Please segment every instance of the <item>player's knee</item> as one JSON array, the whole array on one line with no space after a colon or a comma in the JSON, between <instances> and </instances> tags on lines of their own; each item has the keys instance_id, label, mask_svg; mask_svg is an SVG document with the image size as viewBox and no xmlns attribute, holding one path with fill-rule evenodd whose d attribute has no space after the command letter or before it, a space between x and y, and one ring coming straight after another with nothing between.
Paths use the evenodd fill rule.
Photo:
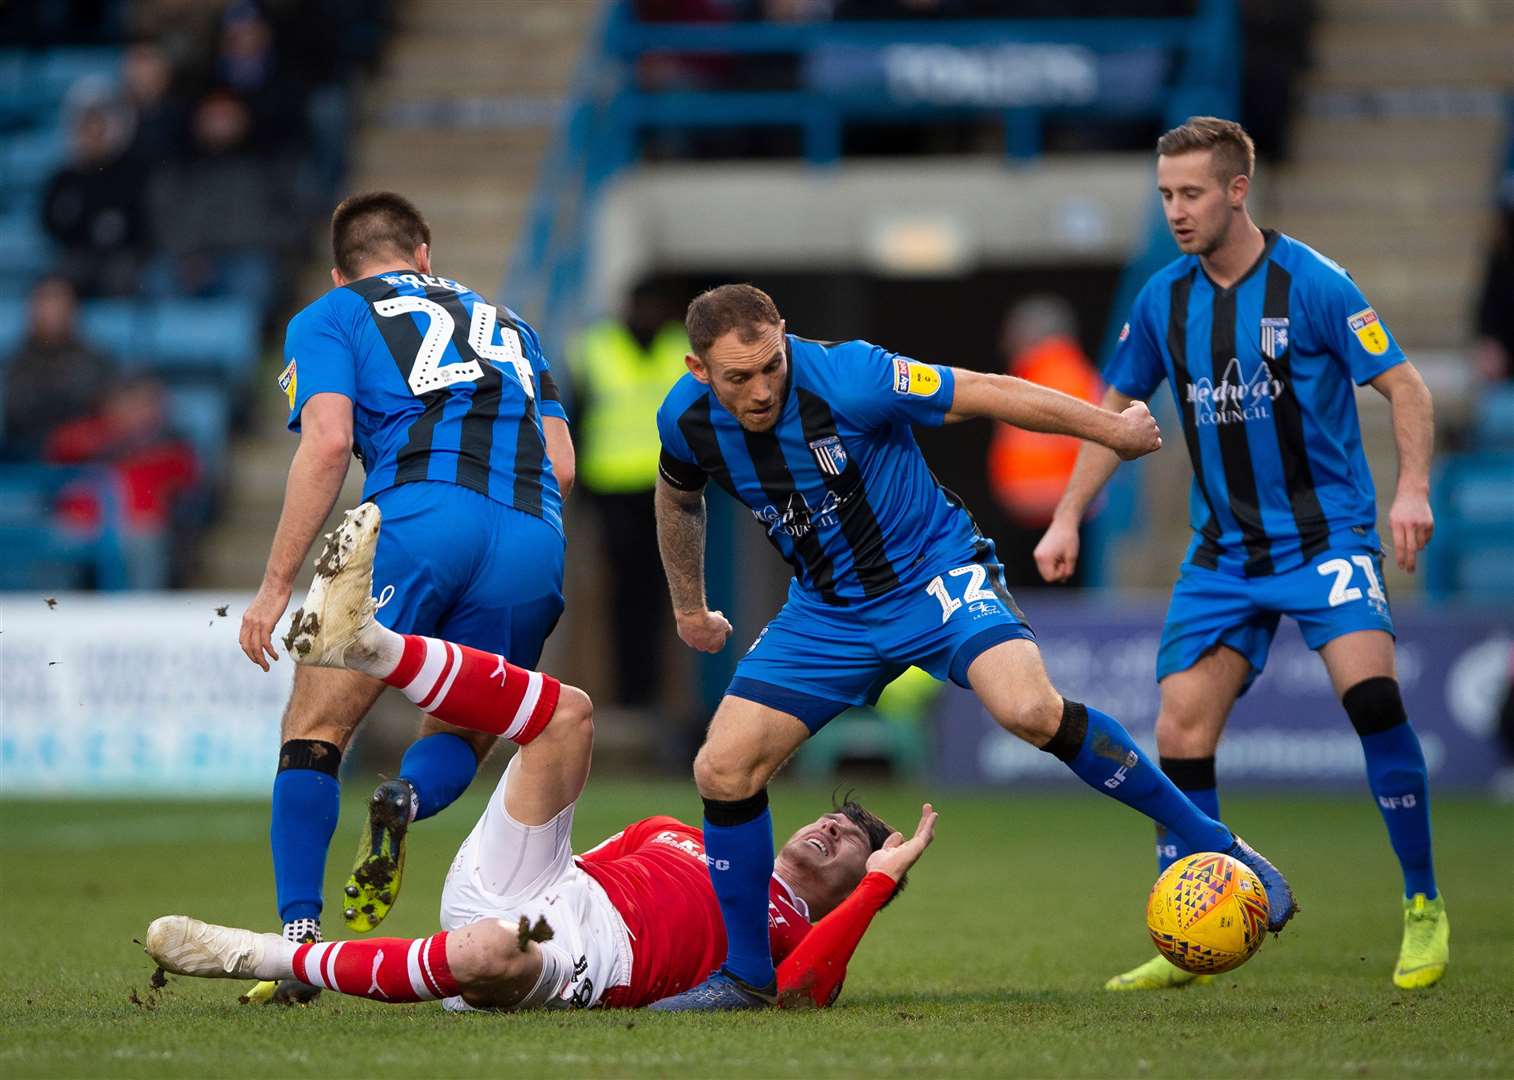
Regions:
<instances>
[{"instance_id":1,"label":"player's knee","mask_svg":"<svg viewBox=\"0 0 1514 1080\"><path fill-rule=\"evenodd\" d=\"M1011 733L1036 745L1042 745L1055 735L1061 724L1063 713L1063 698L1048 686L1049 693L1021 694L1011 703L996 710L994 715L999 724Z\"/></svg>"},{"instance_id":2,"label":"player's knee","mask_svg":"<svg viewBox=\"0 0 1514 1080\"><path fill-rule=\"evenodd\" d=\"M1220 733L1220 725L1201 712L1171 708L1164 703L1156 721L1155 732L1159 753L1166 757L1185 758L1212 757L1217 747Z\"/></svg>"},{"instance_id":3,"label":"player's knee","mask_svg":"<svg viewBox=\"0 0 1514 1080\"><path fill-rule=\"evenodd\" d=\"M556 710L543 733L547 737L558 740L592 743L594 731L593 719L594 709L592 701L586 693L577 687L562 684Z\"/></svg>"},{"instance_id":4,"label":"player's knee","mask_svg":"<svg viewBox=\"0 0 1514 1080\"><path fill-rule=\"evenodd\" d=\"M520 949L518 929L499 919L487 919L472 924L450 935L457 941L457 949L448 947L448 963L466 999L470 990L481 991L491 990L500 984L524 977L530 973L531 959Z\"/></svg>"},{"instance_id":5,"label":"player's knee","mask_svg":"<svg viewBox=\"0 0 1514 1080\"><path fill-rule=\"evenodd\" d=\"M728 750L722 751L712 750L707 743L699 752L694 763L694 775L697 789L703 798L724 801L733 801L749 798L765 787L767 778L760 763Z\"/></svg>"}]
</instances>

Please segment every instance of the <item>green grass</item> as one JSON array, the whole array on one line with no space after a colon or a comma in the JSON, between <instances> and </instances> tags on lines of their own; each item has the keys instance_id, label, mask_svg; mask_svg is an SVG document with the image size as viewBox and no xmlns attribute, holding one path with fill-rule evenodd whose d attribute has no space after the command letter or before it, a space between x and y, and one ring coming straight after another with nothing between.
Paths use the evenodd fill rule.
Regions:
<instances>
[{"instance_id":1,"label":"green grass","mask_svg":"<svg viewBox=\"0 0 1514 1080\"><path fill-rule=\"evenodd\" d=\"M1436 804L1437 860L1454 927L1454 965L1442 986L1413 996L1393 989L1389 977L1401 931L1397 875L1377 816L1367 799L1233 799L1227 816L1289 872L1304 911L1245 968L1206 988L1156 994L1106 994L1102 979L1149 956L1141 914L1152 870L1149 829L1135 814L1071 789L1064 797L945 794L937 840L902 898L879 917L852 966L846 992L833 1011L688 1018L624 1012L451 1017L434 1004L394 1007L329 994L312 1009L246 1008L236 1003L239 984L176 979L159 995L146 990L151 966L132 941L157 914L180 911L223 922L265 927L273 918L264 806L244 803L0 803L4 981L0 985L0 1074L7 1076L741 1076L1514 1076L1514 812L1485 803L1442 799ZM433 931L441 875L488 790L481 783L455 808L414 835L404 896L384 932L409 936ZM697 813L689 786L594 781L579 810L575 839L584 846L651 812ZM811 817L829 793L782 786L774 792L780 831ZM920 792L874 789L868 801L898 824L912 824ZM326 894L335 897L359 816L349 803L334 848Z\"/></svg>"}]
</instances>

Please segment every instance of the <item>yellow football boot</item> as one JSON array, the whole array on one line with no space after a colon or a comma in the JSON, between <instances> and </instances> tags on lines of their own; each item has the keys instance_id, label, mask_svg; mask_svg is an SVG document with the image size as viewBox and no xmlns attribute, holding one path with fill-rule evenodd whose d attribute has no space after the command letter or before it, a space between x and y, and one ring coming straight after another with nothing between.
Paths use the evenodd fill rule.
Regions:
<instances>
[{"instance_id":1,"label":"yellow football boot","mask_svg":"<svg viewBox=\"0 0 1514 1080\"><path fill-rule=\"evenodd\" d=\"M1429 901L1422 892L1404 900L1404 931L1398 962L1393 977L1394 984L1401 989L1422 989L1432 986L1442 978L1449 961L1449 923L1442 896Z\"/></svg>"},{"instance_id":2,"label":"yellow football boot","mask_svg":"<svg viewBox=\"0 0 1514 1080\"><path fill-rule=\"evenodd\" d=\"M345 898L344 921L353 932L366 933L377 927L389 913L397 899L401 885L408 829L413 816L416 796L413 787L404 779L392 779L380 784L370 799L369 814L361 835L353 870L344 889Z\"/></svg>"},{"instance_id":3,"label":"yellow football boot","mask_svg":"<svg viewBox=\"0 0 1514 1080\"><path fill-rule=\"evenodd\" d=\"M1181 988L1191 985L1206 985L1213 981L1213 976L1187 972L1173 964L1164 957L1158 955L1147 962L1129 971L1111 978L1104 984L1104 988L1111 991L1152 990Z\"/></svg>"}]
</instances>

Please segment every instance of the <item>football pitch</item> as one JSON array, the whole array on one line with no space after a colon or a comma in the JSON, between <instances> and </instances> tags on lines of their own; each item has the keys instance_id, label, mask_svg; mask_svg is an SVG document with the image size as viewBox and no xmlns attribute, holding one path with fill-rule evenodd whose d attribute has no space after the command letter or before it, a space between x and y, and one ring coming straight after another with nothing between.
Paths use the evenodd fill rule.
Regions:
<instances>
[{"instance_id":1,"label":"football pitch","mask_svg":"<svg viewBox=\"0 0 1514 1080\"><path fill-rule=\"evenodd\" d=\"M1143 926L1144 895L1154 875L1149 827L1136 814L1070 786L1056 795L941 793L937 840L894 905L879 915L851 967L842 1000L830 1011L688 1017L616 1012L452 1016L436 1005L387 1006L328 993L312 1008L243 1007L236 1002L244 984L172 978L161 992L149 988L152 965L133 942L158 913L184 912L215 921L269 928L273 920L266 805L243 802L2 803L0 809L5 974L0 984L0 1072L9 1077L54 1076L721 1076L1514 1076L1514 809L1444 797L1435 804L1437 863L1452 922L1452 967L1440 987L1412 995L1389 981L1401 930L1397 871L1370 799L1234 798L1226 817L1289 872L1303 912L1249 964L1208 987L1152 994L1106 994L1103 979L1152 955ZM381 933L414 937L434 931L441 876L490 788L480 780L458 805L413 833L403 899ZM691 784L595 780L578 809L574 845L585 848L636 818L663 811L698 820ZM362 808L349 798L334 844L327 885L329 932L342 929L334 910ZM815 816L830 791L777 784L773 804L780 834ZM923 791L873 786L858 794L898 827L913 827Z\"/></svg>"}]
</instances>

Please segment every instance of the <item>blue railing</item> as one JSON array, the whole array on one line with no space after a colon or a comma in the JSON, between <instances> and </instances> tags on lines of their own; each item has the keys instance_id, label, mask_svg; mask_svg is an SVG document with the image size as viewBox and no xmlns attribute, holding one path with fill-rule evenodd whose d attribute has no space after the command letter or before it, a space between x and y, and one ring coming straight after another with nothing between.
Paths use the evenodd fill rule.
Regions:
<instances>
[{"instance_id":1,"label":"blue railing","mask_svg":"<svg viewBox=\"0 0 1514 1080\"><path fill-rule=\"evenodd\" d=\"M552 356L560 355L566 336L585 317L583 289L593 207L605 182L636 159L640 133L656 129L793 127L802 132L804 159L820 167L837 161L848 121L962 115L998 115L1004 126L1004 146L1010 158L1033 157L1041 151L1043 123L1051 116L1148 116L1170 124L1196 113L1234 115L1239 97L1235 0L1197 0L1194 15L1184 18L700 24L640 23L626 2L607 3L575 75L568 103L534 192L524 229L512 257L503 296L537 326ZM803 74L802 88L793 90L639 89L634 82L638 59L660 53L794 56ZM1016 78L1025 64L1050 64L1048 77L1032 84ZM909 74L961 68L960 79L911 81ZM1128 281L1121 291L1120 311L1135 294ZM1151 246L1165 242L1158 214ZM1163 60L1159 71L1148 63L1158 53Z\"/></svg>"}]
</instances>

